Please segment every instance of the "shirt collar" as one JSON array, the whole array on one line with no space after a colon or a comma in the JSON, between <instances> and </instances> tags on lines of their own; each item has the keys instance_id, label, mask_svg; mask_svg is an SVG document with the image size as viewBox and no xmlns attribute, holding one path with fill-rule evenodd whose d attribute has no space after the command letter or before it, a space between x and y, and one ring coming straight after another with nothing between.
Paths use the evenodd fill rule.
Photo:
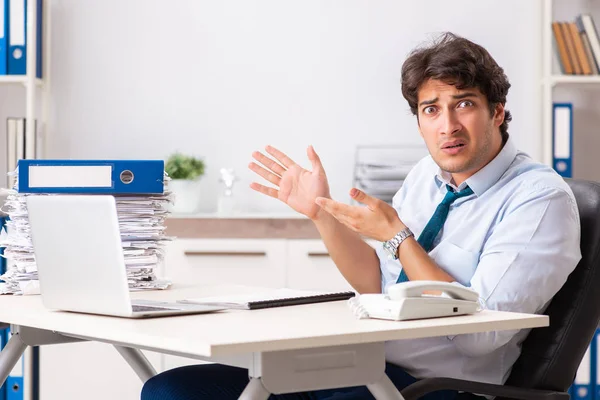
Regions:
<instances>
[{"instance_id":1,"label":"shirt collar","mask_svg":"<svg viewBox=\"0 0 600 400\"><path fill-rule=\"evenodd\" d=\"M451 183L452 178L450 173L442 170L438 167L435 177L439 187L445 189L446 184L451 186L454 190L459 191L463 189L468 185L478 197L495 184L511 165L517 154L517 150L510 136L507 141L497 156L485 166L466 180L458 187Z\"/></svg>"}]
</instances>

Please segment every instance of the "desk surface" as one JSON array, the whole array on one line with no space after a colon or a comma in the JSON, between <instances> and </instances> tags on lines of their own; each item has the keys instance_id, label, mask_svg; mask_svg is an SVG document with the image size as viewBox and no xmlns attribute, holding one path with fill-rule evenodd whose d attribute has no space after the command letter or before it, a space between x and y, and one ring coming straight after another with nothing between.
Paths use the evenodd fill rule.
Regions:
<instances>
[{"instance_id":1,"label":"desk surface","mask_svg":"<svg viewBox=\"0 0 600 400\"><path fill-rule=\"evenodd\" d=\"M345 301L257 310L229 310L206 314L136 320L123 318L82 314L48 310L43 307L40 296L0 296L0 321L13 324L54 331L70 335L145 349L190 356L209 357L247 353L386 341L391 340L450 335L496 330L518 329L548 326L548 317L525 314L485 311L475 315L400 322L370 319L359 320L352 314ZM170 290L132 293L132 298L171 301L187 298L233 293L244 293L254 289L240 286L196 286L174 285Z\"/></svg>"}]
</instances>

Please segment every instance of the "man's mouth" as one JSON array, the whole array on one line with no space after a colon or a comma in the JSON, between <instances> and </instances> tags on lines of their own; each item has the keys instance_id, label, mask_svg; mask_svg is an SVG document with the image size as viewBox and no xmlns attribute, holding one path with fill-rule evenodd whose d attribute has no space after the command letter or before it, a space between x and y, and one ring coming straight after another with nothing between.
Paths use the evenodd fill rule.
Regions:
<instances>
[{"instance_id":1,"label":"man's mouth","mask_svg":"<svg viewBox=\"0 0 600 400\"><path fill-rule=\"evenodd\" d=\"M457 148L466 146L465 145L465 143L461 142L455 142L447 144L442 147L444 149Z\"/></svg>"},{"instance_id":2,"label":"man's mouth","mask_svg":"<svg viewBox=\"0 0 600 400\"><path fill-rule=\"evenodd\" d=\"M443 152L450 155L454 155L459 154L466 145L467 144L461 141L454 141L449 143L448 143L443 146L442 149Z\"/></svg>"}]
</instances>

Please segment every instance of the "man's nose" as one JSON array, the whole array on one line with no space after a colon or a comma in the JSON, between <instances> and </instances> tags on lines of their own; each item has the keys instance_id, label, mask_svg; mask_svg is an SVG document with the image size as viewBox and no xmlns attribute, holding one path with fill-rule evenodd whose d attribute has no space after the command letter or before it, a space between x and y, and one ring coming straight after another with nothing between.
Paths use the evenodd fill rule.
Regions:
<instances>
[{"instance_id":1,"label":"man's nose","mask_svg":"<svg viewBox=\"0 0 600 400\"><path fill-rule=\"evenodd\" d=\"M462 126L459 121L455 113L451 110L447 110L442 116L442 134L451 135L461 130Z\"/></svg>"}]
</instances>

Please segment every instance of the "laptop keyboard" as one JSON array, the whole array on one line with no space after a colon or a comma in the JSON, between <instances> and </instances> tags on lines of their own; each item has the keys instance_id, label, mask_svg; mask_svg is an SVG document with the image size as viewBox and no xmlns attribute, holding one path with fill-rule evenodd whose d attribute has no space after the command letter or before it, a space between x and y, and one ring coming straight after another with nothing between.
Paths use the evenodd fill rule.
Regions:
<instances>
[{"instance_id":1,"label":"laptop keyboard","mask_svg":"<svg viewBox=\"0 0 600 400\"><path fill-rule=\"evenodd\" d=\"M135 312L156 311L180 310L182 310L180 308L164 307L154 306L136 305L132 305L132 311Z\"/></svg>"}]
</instances>

